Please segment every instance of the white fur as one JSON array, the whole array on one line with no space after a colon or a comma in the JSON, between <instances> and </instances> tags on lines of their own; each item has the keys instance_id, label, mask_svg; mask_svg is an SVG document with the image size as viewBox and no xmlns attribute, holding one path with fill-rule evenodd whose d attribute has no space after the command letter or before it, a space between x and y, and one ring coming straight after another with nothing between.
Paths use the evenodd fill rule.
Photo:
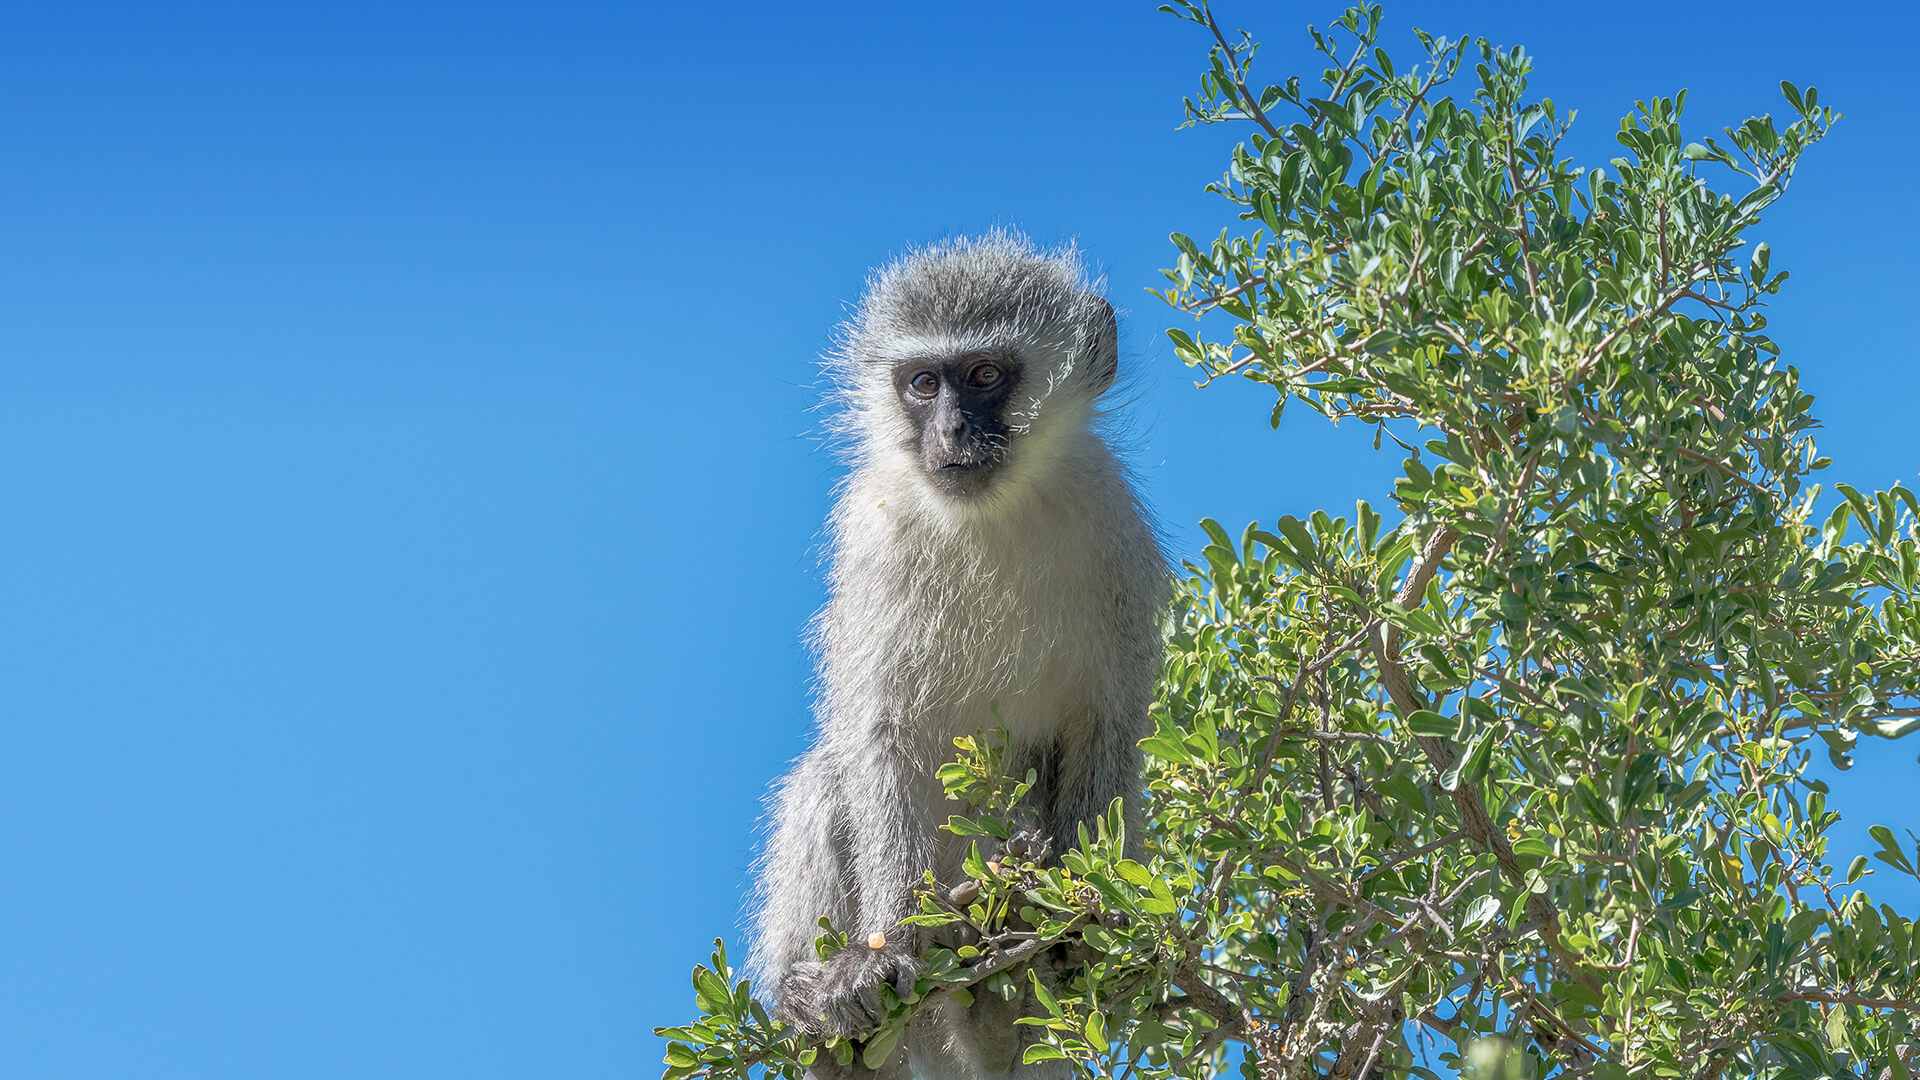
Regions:
<instances>
[{"instance_id":1,"label":"white fur","mask_svg":"<svg viewBox=\"0 0 1920 1080\"><path fill-rule=\"evenodd\" d=\"M997 234L923 250L880 271L829 365L842 407L836 419L853 464L830 519L831 600L813 627L820 668L817 741L771 798L773 833L762 861L750 970L762 991L778 996L782 979L810 964L821 915L859 941L875 931L897 936L924 870L950 884L958 880L964 844L938 829L957 806L947 803L932 772L954 756L953 737L1004 724L1013 757L1056 749L1060 771L1036 802L1057 804L1055 846L1071 845L1073 827L1124 794L1138 839L1139 740L1148 730L1147 707L1160 664L1159 620L1167 585L1165 561L1117 459L1098 431L1098 355L1111 359L1110 312L1087 288L1072 250L1044 255L1018 237ZM986 491L970 499L945 494L926 479L890 373L897 359L1011 349L1022 364L1006 458ZM976 1079L1012 1071L1013 1036L930 1015L908 1041L916 1072Z\"/></svg>"}]
</instances>

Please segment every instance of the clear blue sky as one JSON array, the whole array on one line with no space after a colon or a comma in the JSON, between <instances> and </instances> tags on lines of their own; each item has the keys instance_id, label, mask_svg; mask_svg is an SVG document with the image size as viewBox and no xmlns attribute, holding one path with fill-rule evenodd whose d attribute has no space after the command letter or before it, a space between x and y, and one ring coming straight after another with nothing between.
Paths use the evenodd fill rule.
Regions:
<instances>
[{"instance_id":1,"label":"clear blue sky","mask_svg":"<svg viewBox=\"0 0 1920 1080\"><path fill-rule=\"evenodd\" d=\"M1203 514L1239 523L1384 497L1398 461L1299 412L1275 435L1252 388L1193 389L1159 334L1171 316L1141 291L1170 258L1167 232L1214 233L1227 214L1199 189L1222 167L1225 134L1174 130L1205 57L1202 39L1144 2L1079 4L41 5L13 9L0 40L0 880L0 1075L10 1078L648 1077L659 1066L650 1027L690 1015L686 970L736 924L760 794L806 736L808 675L800 631L822 595L814 551L836 466L818 447L812 362L870 265L911 243L1002 223L1081 242L1128 313L1124 359L1136 376L1132 458L1177 550L1193 552ZM1688 87L1697 132L1776 106L1778 78L1814 84L1848 116L1762 231L1794 278L1773 312L1778 338L1820 398L1835 475L1868 487L1916 478L1914 302L1920 121L1909 101L1914 17L1830 5L1623 3L1392 4L1391 24L1524 44L1540 59L1539 88L1581 113L1577 154L1604 163L1615 118L1636 98ZM1836 800L1854 845L1870 820L1915 825L1916 743L1850 773ZM1259 31L1274 75L1305 61L1303 24L1336 16L1331 5L1221 3L1224 19Z\"/></svg>"}]
</instances>

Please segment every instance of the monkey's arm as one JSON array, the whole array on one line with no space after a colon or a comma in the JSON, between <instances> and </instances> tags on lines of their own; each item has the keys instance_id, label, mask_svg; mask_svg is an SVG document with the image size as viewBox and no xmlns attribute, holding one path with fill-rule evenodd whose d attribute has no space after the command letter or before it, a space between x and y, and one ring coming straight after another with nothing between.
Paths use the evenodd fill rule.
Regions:
<instances>
[{"instance_id":1,"label":"monkey's arm","mask_svg":"<svg viewBox=\"0 0 1920 1080\"><path fill-rule=\"evenodd\" d=\"M945 793L933 770L901 746L903 738L869 737L854 753L853 774L865 792L863 813L856 813L849 823L861 935L906 936L908 929L897 925L902 918L919 912L914 896L927 870L938 870Z\"/></svg>"},{"instance_id":2,"label":"monkey's arm","mask_svg":"<svg viewBox=\"0 0 1920 1080\"><path fill-rule=\"evenodd\" d=\"M940 845L936 815L945 796L938 782L898 747L898 736L867 735L835 745L835 757L841 769L840 786L849 792L845 822L852 922L838 927L849 933L849 946L823 964L798 964L786 983L787 1011L804 1027L823 1033L859 1037L871 1030L886 1014L879 987L891 984L897 993L906 993L919 973L920 934L898 922L919 910L913 897L927 869L935 869Z\"/></svg>"},{"instance_id":3,"label":"monkey's arm","mask_svg":"<svg viewBox=\"0 0 1920 1080\"><path fill-rule=\"evenodd\" d=\"M1079 828L1084 824L1090 833L1115 797L1123 797L1127 854L1138 856L1144 836L1143 754L1137 743L1149 733L1147 707L1151 696L1147 686L1122 688L1128 692L1101 696L1088 705L1084 721L1066 726L1061 740L1057 790L1051 794L1047 824L1055 853L1077 847Z\"/></svg>"},{"instance_id":4,"label":"monkey's arm","mask_svg":"<svg viewBox=\"0 0 1920 1080\"><path fill-rule=\"evenodd\" d=\"M776 1006L788 997L784 984L799 968L818 964L814 943L821 932L817 922L826 916L836 928L849 929L856 917L848 852L846 795L839 783L841 771L821 747L805 754L774 790L769 809L773 825L766 850L760 860L749 971L755 985L765 991Z\"/></svg>"}]
</instances>

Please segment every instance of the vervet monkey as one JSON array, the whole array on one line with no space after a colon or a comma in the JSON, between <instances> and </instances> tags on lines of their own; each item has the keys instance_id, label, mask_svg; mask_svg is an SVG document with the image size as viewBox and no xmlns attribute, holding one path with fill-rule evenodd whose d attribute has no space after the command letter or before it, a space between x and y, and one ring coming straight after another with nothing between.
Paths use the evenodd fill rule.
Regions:
<instances>
[{"instance_id":1,"label":"vervet monkey","mask_svg":"<svg viewBox=\"0 0 1920 1080\"><path fill-rule=\"evenodd\" d=\"M911 986L924 938L898 921L919 911L914 895L928 869L944 887L959 883L968 841L940 831L953 810L934 771L954 756L953 738L1004 725L1010 774L1038 776L1027 798L1042 844L1062 850L1119 795L1125 798L1130 845L1142 835L1142 756L1137 744L1150 730L1148 707L1162 661L1161 621L1170 581L1164 557L1119 461L1100 433L1100 400L1117 375L1114 309L1089 288L1073 249L1043 253L1021 236L996 233L921 249L878 271L827 363L841 405L834 422L853 464L830 518L830 600L813 628L820 669L817 740L771 796L772 833L762 861L749 969L778 1016L818 1035L865 1036L883 1016L879 985ZM934 1078L1038 1074L1018 1062L1033 1029L1011 1025L1017 1008L983 993L970 1011L948 1002L922 1012L883 1071ZM852 936L850 946L821 964L813 947L823 915Z\"/></svg>"}]
</instances>

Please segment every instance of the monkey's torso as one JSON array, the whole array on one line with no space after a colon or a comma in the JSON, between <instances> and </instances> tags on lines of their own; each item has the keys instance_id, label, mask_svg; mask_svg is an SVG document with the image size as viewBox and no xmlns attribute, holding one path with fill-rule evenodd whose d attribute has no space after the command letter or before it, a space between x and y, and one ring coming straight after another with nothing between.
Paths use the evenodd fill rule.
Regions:
<instances>
[{"instance_id":1,"label":"monkey's torso","mask_svg":"<svg viewBox=\"0 0 1920 1080\"><path fill-rule=\"evenodd\" d=\"M1165 576L1150 535L1136 514L1113 514L1113 507L1132 504L1117 475L1092 474L1084 485L1050 485L1002 515L930 524L928 515L873 496L889 486L884 480L851 484L843 500L835 566L835 600L823 615L818 633L826 688L822 720L829 728L845 722L903 724L917 733L940 763L952 757L952 737L1003 724L1016 742L1049 737L1060 722L1060 710L1106 683L1113 669L1132 660L1124 639L1137 637L1139 623L1158 614L1129 599L1160 594L1154 583ZM880 717L859 707L884 701Z\"/></svg>"},{"instance_id":2,"label":"monkey's torso","mask_svg":"<svg viewBox=\"0 0 1920 1080\"><path fill-rule=\"evenodd\" d=\"M953 738L1003 726L1009 735L1008 766L1015 776L1031 767L1041 774L1032 798L1060 850L1072 844L1076 822L1065 820L1052 790L1064 782L1098 783L1117 795L1139 780L1133 760L1088 761L1089 725L1118 726L1110 741L1130 747L1148 732L1147 706L1159 663L1158 619L1166 582L1164 563L1111 452L1089 431L1085 446L1064 448L1075 468L1058 470L1048 483L1018 490L994 513L943 516L935 505L900 506L909 485L880 466L852 477L835 515L834 598L816 628L822 662L821 741L815 752L831 759L903 751L908 771L927 780L897 793L890 806L908 829L937 845L925 854L940 881L956 881L968 841L937 830L952 811L932 774L955 755ZM1099 778L1060 776L1064 770L1108 769Z\"/></svg>"}]
</instances>

